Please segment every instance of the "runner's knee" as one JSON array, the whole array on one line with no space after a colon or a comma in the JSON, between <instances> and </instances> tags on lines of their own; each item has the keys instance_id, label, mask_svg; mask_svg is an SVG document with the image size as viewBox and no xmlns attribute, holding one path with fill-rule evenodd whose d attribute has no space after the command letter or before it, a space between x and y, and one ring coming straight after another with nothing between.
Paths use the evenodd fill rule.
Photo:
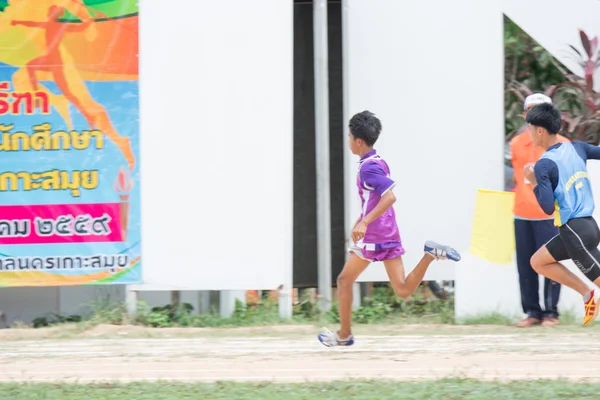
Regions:
<instances>
[{"instance_id":1,"label":"runner's knee","mask_svg":"<svg viewBox=\"0 0 600 400\"><path fill-rule=\"evenodd\" d=\"M530 264L534 271L535 271L539 274L543 268L544 264L542 263L542 259L538 255L538 253L534 253L530 260Z\"/></svg>"},{"instance_id":2,"label":"runner's knee","mask_svg":"<svg viewBox=\"0 0 600 400\"><path fill-rule=\"evenodd\" d=\"M530 264L533 270L539 274L543 274L544 269L547 265L555 263L556 261L545 247L543 247L536 251L530 259Z\"/></svg>"},{"instance_id":3,"label":"runner's knee","mask_svg":"<svg viewBox=\"0 0 600 400\"><path fill-rule=\"evenodd\" d=\"M347 276L342 273L338 276L337 281L338 288L339 287L344 287L350 285L352 285L354 282Z\"/></svg>"},{"instance_id":4,"label":"runner's knee","mask_svg":"<svg viewBox=\"0 0 600 400\"><path fill-rule=\"evenodd\" d=\"M404 285L399 285L401 286L394 285L393 288L396 296L401 298L405 299L409 298L412 294Z\"/></svg>"}]
</instances>

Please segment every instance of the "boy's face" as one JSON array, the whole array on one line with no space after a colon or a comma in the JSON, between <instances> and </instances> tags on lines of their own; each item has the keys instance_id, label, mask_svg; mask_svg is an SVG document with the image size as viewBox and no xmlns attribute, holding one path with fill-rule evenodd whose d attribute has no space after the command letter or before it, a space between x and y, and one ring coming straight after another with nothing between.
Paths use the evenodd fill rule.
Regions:
<instances>
[{"instance_id":1,"label":"boy's face","mask_svg":"<svg viewBox=\"0 0 600 400\"><path fill-rule=\"evenodd\" d=\"M529 124L528 129L529 134L534 145L535 146L540 146L545 131L544 128L534 126L534 125Z\"/></svg>"},{"instance_id":2,"label":"boy's face","mask_svg":"<svg viewBox=\"0 0 600 400\"><path fill-rule=\"evenodd\" d=\"M356 155L357 154L359 154L360 143L359 140L354 137L350 131L348 134L349 147L352 153Z\"/></svg>"}]
</instances>

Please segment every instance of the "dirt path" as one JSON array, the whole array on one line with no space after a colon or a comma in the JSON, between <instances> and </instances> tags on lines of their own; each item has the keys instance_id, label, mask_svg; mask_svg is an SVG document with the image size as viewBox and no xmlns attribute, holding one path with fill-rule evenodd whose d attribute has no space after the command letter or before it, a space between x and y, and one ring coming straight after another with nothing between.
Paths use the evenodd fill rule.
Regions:
<instances>
[{"instance_id":1,"label":"dirt path","mask_svg":"<svg viewBox=\"0 0 600 400\"><path fill-rule=\"evenodd\" d=\"M93 339L89 338L30 341L4 341L0 363L0 381L31 381L35 382L64 381L78 382L152 380L209 381L229 380L248 381L286 381L329 380L351 378L379 378L407 380L447 377L469 377L481 379L518 379L559 378L600 381L600 330L595 328L574 333L564 332L532 334L520 331L498 334L408 334L401 336L359 336L354 347L328 349L321 346L314 336L292 337L277 334L261 337L217 337L129 339L125 338Z\"/></svg>"}]
</instances>

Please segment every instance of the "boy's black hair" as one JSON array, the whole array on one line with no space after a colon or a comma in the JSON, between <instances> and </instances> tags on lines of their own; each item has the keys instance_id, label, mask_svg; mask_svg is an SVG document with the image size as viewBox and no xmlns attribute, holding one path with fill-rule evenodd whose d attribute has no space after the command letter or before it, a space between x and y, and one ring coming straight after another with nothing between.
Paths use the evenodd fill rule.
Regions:
<instances>
[{"instance_id":1,"label":"boy's black hair","mask_svg":"<svg viewBox=\"0 0 600 400\"><path fill-rule=\"evenodd\" d=\"M350 119L349 126L350 132L355 139L362 139L368 146L372 147L377 141L381 131L382 127L381 121L376 117L374 113L365 110L365 111L356 114Z\"/></svg>"},{"instance_id":2,"label":"boy's black hair","mask_svg":"<svg viewBox=\"0 0 600 400\"><path fill-rule=\"evenodd\" d=\"M554 105L547 103L542 103L535 106L527 112L526 118L526 122L534 126L545 128L549 134L555 135L560 131L561 125L561 113Z\"/></svg>"}]
</instances>

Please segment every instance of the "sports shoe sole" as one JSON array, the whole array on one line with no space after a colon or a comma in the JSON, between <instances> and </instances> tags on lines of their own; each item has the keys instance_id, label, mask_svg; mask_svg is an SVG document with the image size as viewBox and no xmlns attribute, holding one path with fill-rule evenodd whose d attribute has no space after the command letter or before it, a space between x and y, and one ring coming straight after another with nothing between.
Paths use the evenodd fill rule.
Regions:
<instances>
[{"instance_id":1,"label":"sports shoe sole","mask_svg":"<svg viewBox=\"0 0 600 400\"><path fill-rule=\"evenodd\" d=\"M431 241L426 241L425 246L425 250L429 253L428 249L439 249L445 251L447 259L457 262L461 260L461 257L458 251L451 247L446 245L441 245L435 242Z\"/></svg>"}]
</instances>

